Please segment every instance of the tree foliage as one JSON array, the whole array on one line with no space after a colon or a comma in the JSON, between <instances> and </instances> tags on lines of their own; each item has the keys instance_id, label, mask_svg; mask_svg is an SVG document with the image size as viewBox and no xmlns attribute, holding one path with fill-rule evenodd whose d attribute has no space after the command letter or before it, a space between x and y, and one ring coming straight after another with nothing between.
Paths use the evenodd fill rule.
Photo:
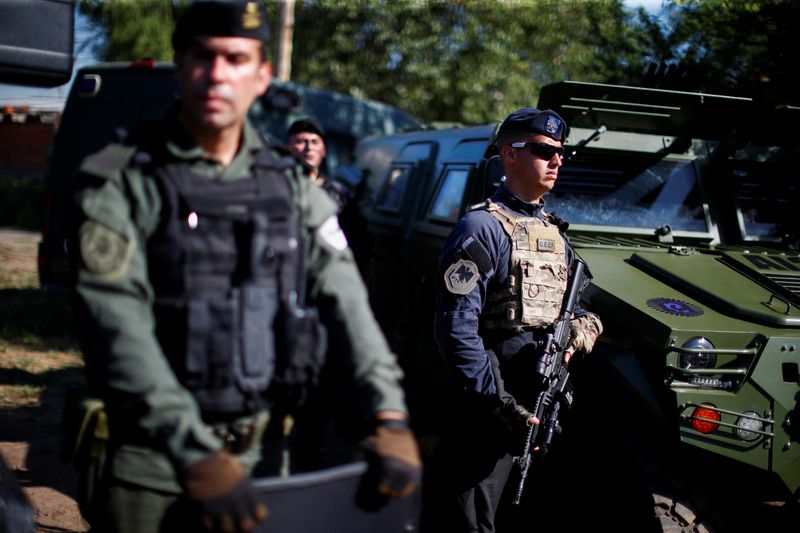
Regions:
<instances>
[{"instance_id":1,"label":"tree foliage","mask_svg":"<svg viewBox=\"0 0 800 533\"><path fill-rule=\"evenodd\" d=\"M90 19L99 30L99 37L94 39L92 47L96 56L104 61L123 61L146 58L163 61L172 61L171 35L173 30L176 12L188 4L189 0L79 0L79 10Z\"/></svg>"},{"instance_id":2,"label":"tree foliage","mask_svg":"<svg viewBox=\"0 0 800 533\"><path fill-rule=\"evenodd\" d=\"M800 24L800 4L794 0L679 0L667 7L667 23L659 25L652 16L647 22L651 30L650 49L644 51L663 64L679 65L681 74L678 87L684 90L700 90L711 93L730 94L754 97L779 104L798 103L797 88L800 81L800 56L796 51L797 28Z\"/></svg>"},{"instance_id":3,"label":"tree foliage","mask_svg":"<svg viewBox=\"0 0 800 533\"><path fill-rule=\"evenodd\" d=\"M541 0L497 1L441 1L379 0L341 3L334 0L307 0L297 5L292 72L297 81L384 101L405 109L424 119L475 123L498 119L517 107L534 105L541 85L564 79L616 82L630 80L630 71L641 73L639 31L619 0L557 2ZM277 15L277 2L271 2L271 11Z\"/></svg>"},{"instance_id":4,"label":"tree foliage","mask_svg":"<svg viewBox=\"0 0 800 533\"><path fill-rule=\"evenodd\" d=\"M293 81L386 102L404 109L425 120L479 123L498 120L517 107L535 105L541 86L563 80L660 86L674 89L765 96L791 102L798 79L798 55L793 52L793 30L797 26L800 4L791 0L679 0L667 3L663 14L651 15L626 9L621 0L298 0L295 11ZM103 38L96 43L97 57L107 61L149 57L160 60L171 60L170 37L176 16L190 0L79 0L80 9L101 29ZM279 0L264 0L274 35L277 31ZM649 61L671 67L642 76Z\"/></svg>"}]
</instances>

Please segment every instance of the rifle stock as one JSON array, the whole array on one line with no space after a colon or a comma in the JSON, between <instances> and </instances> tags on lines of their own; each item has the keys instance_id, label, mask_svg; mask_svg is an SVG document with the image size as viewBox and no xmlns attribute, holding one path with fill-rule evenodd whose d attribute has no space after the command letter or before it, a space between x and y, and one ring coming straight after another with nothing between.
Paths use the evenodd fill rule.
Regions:
<instances>
[{"instance_id":1,"label":"rifle stock","mask_svg":"<svg viewBox=\"0 0 800 533\"><path fill-rule=\"evenodd\" d=\"M576 305L591 278L585 263L577 257L573 261L568 288L564 297L559 317L552 328L552 332L548 333L543 344L543 352L536 365L535 370L544 379L545 387L538 396L532 413L539 421L538 425L530 426L519 456L514 457L514 463L520 468L520 480L512 504L519 505L534 451L542 458L551 446L554 435L560 432L559 413L562 403L566 403L568 409L572 402L572 392L567 365L564 361L564 353L570 339L572 330L570 321Z\"/></svg>"}]
</instances>

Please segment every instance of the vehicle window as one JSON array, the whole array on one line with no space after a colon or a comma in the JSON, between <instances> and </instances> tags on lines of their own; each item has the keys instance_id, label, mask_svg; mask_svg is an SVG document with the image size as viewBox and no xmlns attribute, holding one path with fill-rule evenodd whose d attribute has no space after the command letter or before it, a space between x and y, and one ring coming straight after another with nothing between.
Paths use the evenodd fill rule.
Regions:
<instances>
[{"instance_id":1,"label":"vehicle window","mask_svg":"<svg viewBox=\"0 0 800 533\"><path fill-rule=\"evenodd\" d=\"M400 206L408 182L412 167L408 166L392 168L379 194L376 204L381 209L399 213Z\"/></svg>"},{"instance_id":2,"label":"vehicle window","mask_svg":"<svg viewBox=\"0 0 800 533\"><path fill-rule=\"evenodd\" d=\"M404 161L416 161L428 159L430 156L432 147L432 143L428 142L423 143L411 143L405 147L397 158L397 160Z\"/></svg>"},{"instance_id":3,"label":"vehicle window","mask_svg":"<svg viewBox=\"0 0 800 533\"><path fill-rule=\"evenodd\" d=\"M382 210L399 214L402 202L414 169L419 167L421 162L430 158L433 144L428 142L409 143L394 160L395 162L386 177L378 192L375 203L376 207Z\"/></svg>"},{"instance_id":4,"label":"vehicle window","mask_svg":"<svg viewBox=\"0 0 800 533\"><path fill-rule=\"evenodd\" d=\"M457 221L469 173L468 169L458 168L447 169L433 202L429 215L431 217L451 221Z\"/></svg>"},{"instance_id":5,"label":"vehicle window","mask_svg":"<svg viewBox=\"0 0 800 533\"><path fill-rule=\"evenodd\" d=\"M800 185L796 181L798 163L782 155L777 148L754 150L752 146L747 158L730 161L730 178L734 184L740 225L744 240L778 242L787 237L797 239L798 225L796 211L800 201Z\"/></svg>"},{"instance_id":6,"label":"vehicle window","mask_svg":"<svg viewBox=\"0 0 800 533\"><path fill-rule=\"evenodd\" d=\"M696 177L696 168L693 161L633 155L608 154L585 152L566 162L560 171L556 186L545 198L548 209L571 223L623 227L655 229L667 224L675 231L708 232L709 228Z\"/></svg>"}]
</instances>

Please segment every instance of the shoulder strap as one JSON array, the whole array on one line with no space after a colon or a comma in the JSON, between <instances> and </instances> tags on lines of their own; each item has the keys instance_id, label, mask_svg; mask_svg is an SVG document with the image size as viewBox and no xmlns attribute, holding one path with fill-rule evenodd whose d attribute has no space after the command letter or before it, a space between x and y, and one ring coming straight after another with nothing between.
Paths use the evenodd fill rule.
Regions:
<instances>
[{"instance_id":1,"label":"shoulder strap","mask_svg":"<svg viewBox=\"0 0 800 533\"><path fill-rule=\"evenodd\" d=\"M100 151L86 158L81 166L81 172L104 179L110 179L114 177L117 171L125 167L132 159L135 153L135 147L118 144L109 144Z\"/></svg>"},{"instance_id":2,"label":"shoulder strap","mask_svg":"<svg viewBox=\"0 0 800 533\"><path fill-rule=\"evenodd\" d=\"M465 212L470 212L480 210L488 210L492 203L490 199L487 199L482 202L468 206Z\"/></svg>"},{"instance_id":3,"label":"shoulder strap","mask_svg":"<svg viewBox=\"0 0 800 533\"><path fill-rule=\"evenodd\" d=\"M509 237L512 237L518 216L502 208L499 204L489 201L489 205L486 210L490 213L489 214L499 221L504 230Z\"/></svg>"},{"instance_id":4,"label":"shoulder strap","mask_svg":"<svg viewBox=\"0 0 800 533\"><path fill-rule=\"evenodd\" d=\"M283 222L297 225L295 236L297 240L295 250L296 262L283 260L279 272L282 299L286 302L291 299L296 298L291 304L305 305L306 252L303 231L302 211L300 204L301 187L294 183L287 171L296 168L297 162L292 156L283 154L264 140L264 144L261 150L256 154L253 165L253 173L262 189L267 187L271 188L272 199L284 202L293 212L294 216ZM275 183L274 179L283 180L279 185Z\"/></svg>"},{"instance_id":5,"label":"shoulder strap","mask_svg":"<svg viewBox=\"0 0 800 533\"><path fill-rule=\"evenodd\" d=\"M264 144L261 150L256 154L254 162L254 167L283 171L292 168L298 165L297 160L287 153L281 151L264 140Z\"/></svg>"},{"instance_id":6,"label":"shoulder strap","mask_svg":"<svg viewBox=\"0 0 800 533\"><path fill-rule=\"evenodd\" d=\"M569 223L563 219L553 214L547 213L542 210L542 215L544 220L558 227L560 233L565 234L569 227Z\"/></svg>"}]
</instances>

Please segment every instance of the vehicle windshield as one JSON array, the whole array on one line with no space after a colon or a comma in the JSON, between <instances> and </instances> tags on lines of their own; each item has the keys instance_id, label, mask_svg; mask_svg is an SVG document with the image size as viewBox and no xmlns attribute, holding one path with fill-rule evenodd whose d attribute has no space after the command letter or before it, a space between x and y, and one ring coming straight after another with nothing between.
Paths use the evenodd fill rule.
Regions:
<instances>
[{"instance_id":1,"label":"vehicle windshield","mask_svg":"<svg viewBox=\"0 0 800 533\"><path fill-rule=\"evenodd\" d=\"M574 224L610 226L653 230L668 224L673 231L708 232L709 227L696 179L696 167L692 161L683 159L669 159L639 154L625 154L584 151L566 161L560 171L556 186L545 198L547 210Z\"/></svg>"},{"instance_id":2,"label":"vehicle windshield","mask_svg":"<svg viewBox=\"0 0 800 533\"><path fill-rule=\"evenodd\" d=\"M796 211L800 201L800 184L797 180L800 170L800 159L790 150L773 147L747 145L736 153L729 161L728 174L735 191L740 229L744 240L770 242L795 241L798 237L799 224Z\"/></svg>"}]
</instances>

